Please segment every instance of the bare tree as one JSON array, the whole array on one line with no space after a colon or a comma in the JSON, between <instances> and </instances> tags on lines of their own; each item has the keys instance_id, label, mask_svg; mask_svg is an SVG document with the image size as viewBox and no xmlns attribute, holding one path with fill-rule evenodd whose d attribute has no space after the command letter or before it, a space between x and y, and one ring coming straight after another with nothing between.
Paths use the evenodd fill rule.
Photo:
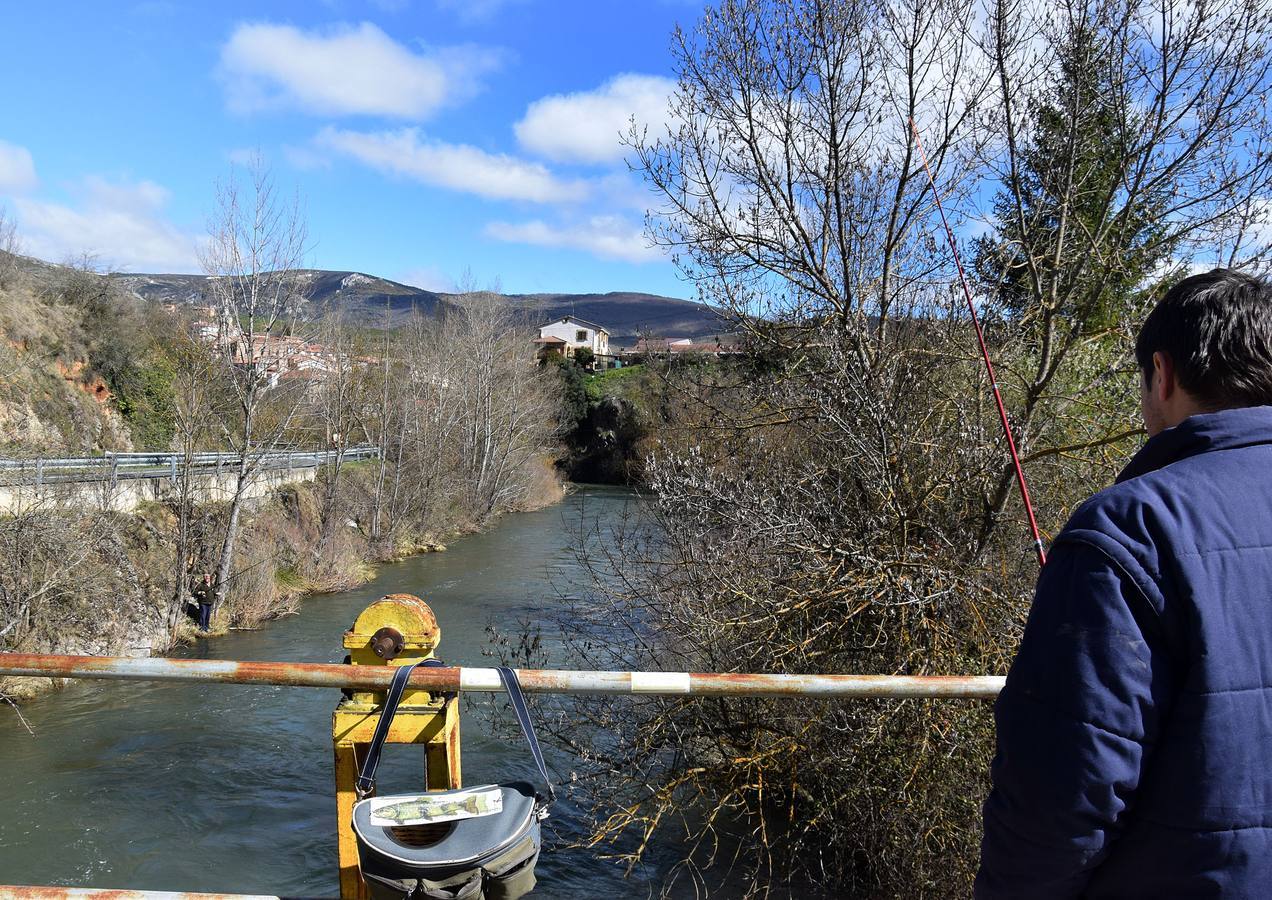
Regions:
<instances>
[{"instance_id":1,"label":"bare tree","mask_svg":"<svg viewBox=\"0 0 1272 900\"><path fill-rule=\"evenodd\" d=\"M535 474L552 448L557 385L535 366L530 337L507 315L497 294L472 292L446 307L436 319L415 314L391 336L384 334L380 359L360 372L368 388L358 393L375 399L366 406L362 428L382 449L372 499L373 534L383 541L406 524L427 534L459 514L477 526L499 513L523 507L533 500Z\"/></svg>"},{"instance_id":2,"label":"bare tree","mask_svg":"<svg viewBox=\"0 0 1272 900\"><path fill-rule=\"evenodd\" d=\"M324 470L320 541L314 549L315 557L321 554L331 535L340 481L348 448L365 436L366 421L364 391L370 386L365 377L366 363L361 359L360 346L343 310L335 309L322 317L318 334L320 346L320 372L313 387L317 418L322 423L324 448L334 453L334 459Z\"/></svg>"},{"instance_id":3,"label":"bare tree","mask_svg":"<svg viewBox=\"0 0 1272 900\"><path fill-rule=\"evenodd\" d=\"M551 431L556 402L544 375L535 364L533 344L526 328L519 328L493 291L465 294L460 305L446 316L439 334L442 352L453 361L443 386L459 401L465 427L460 437L460 482L466 486L468 506L481 522L499 511L515 508L523 497L526 486L511 475L522 472L531 460L545 452Z\"/></svg>"},{"instance_id":4,"label":"bare tree","mask_svg":"<svg viewBox=\"0 0 1272 900\"><path fill-rule=\"evenodd\" d=\"M173 365L174 429L175 450L180 456L175 471L173 503L177 521L173 561L173 584L168 606L167 625L169 639L173 640L189 594L189 582L196 559L192 539L192 522L196 507L195 484L195 454L212 449L219 434L216 425L225 415L227 385L222 377L224 370L204 340L178 326L173 329L175 342L169 351Z\"/></svg>"},{"instance_id":5,"label":"bare tree","mask_svg":"<svg viewBox=\"0 0 1272 900\"><path fill-rule=\"evenodd\" d=\"M235 174L218 186L215 211L209 222L209 238L201 252L201 265L209 277L208 292L219 318L218 348L236 400L235 418L225 423L224 434L229 447L239 456L227 516L226 529L215 576L214 614L223 605L233 564L242 505L247 490L259 472L263 452L276 448L297 410L304 386L303 379L289 377L288 362L295 350L294 328L305 301L306 282L302 268L307 251L307 229L298 198L282 199L269 171L258 156L248 168L246 185Z\"/></svg>"},{"instance_id":6,"label":"bare tree","mask_svg":"<svg viewBox=\"0 0 1272 900\"><path fill-rule=\"evenodd\" d=\"M672 130L666 138L635 130L629 135L635 166L646 178L659 204L649 219L649 236L670 251L705 299L758 339L770 344L817 322L831 323L848 336L861 366L879 365L889 322L917 285L937 272L943 261L933 255L927 221L931 213L908 124L913 117L923 125L948 198L961 198L974 186L969 163L979 151L984 132L973 127L990 75L966 26L975 8L969 0L917 0L895 5L828 0L730 0L706 14L695 32L677 31L672 45L681 77L671 101ZM761 328L759 316L789 324L789 330Z\"/></svg>"},{"instance_id":7,"label":"bare tree","mask_svg":"<svg viewBox=\"0 0 1272 900\"><path fill-rule=\"evenodd\" d=\"M381 323L382 333L378 348L379 358L367 370L367 394L375 399L374 409L361 424L364 435L379 448L372 498L372 506L369 531L372 544L379 544L384 536L386 490L389 486L392 453L392 473L400 472L404 443L401 432L408 416L403 399L401 369L394 361L395 347L391 333L392 311L386 300ZM400 482L395 476L393 483L394 494Z\"/></svg>"},{"instance_id":8,"label":"bare tree","mask_svg":"<svg viewBox=\"0 0 1272 900\"><path fill-rule=\"evenodd\" d=\"M33 652L57 652L62 648L88 645L108 648L114 621L106 611L92 609L95 599L119 593L119 575L131 569L118 534L118 521L110 513L79 509L76 502L62 504L52 490L29 496L0 517L0 648Z\"/></svg>"},{"instance_id":9,"label":"bare tree","mask_svg":"<svg viewBox=\"0 0 1272 900\"><path fill-rule=\"evenodd\" d=\"M458 444L464 425L459 396L464 383L459 371L454 345L447 340L444 324L416 315L403 335L402 354L405 385L402 395L405 411L400 433L399 466L395 473L389 507L396 517L408 511L425 522L435 521L437 511L449 505L461 506L461 484L458 479Z\"/></svg>"},{"instance_id":10,"label":"bare tree","mask_svg":"<svg viewBox=\"0 0 1272 900\"><path fill-rule=\"evenodd\" d=\"M0 288L6 287L12 280L18 269L18 261L17 257L22 248L17 229L17 221L0 204Z\"/></svg>"}]
</instances>

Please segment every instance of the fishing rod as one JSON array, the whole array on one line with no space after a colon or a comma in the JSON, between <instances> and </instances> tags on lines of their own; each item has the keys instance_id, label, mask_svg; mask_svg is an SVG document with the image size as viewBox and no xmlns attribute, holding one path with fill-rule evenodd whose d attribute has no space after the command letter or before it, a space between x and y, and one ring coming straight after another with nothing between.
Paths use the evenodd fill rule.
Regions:
<instances>
[{"instance_id":1,"label":"fishing rod","mask_svg":"<svg viewBox=\"0 0 1272 900\"><path fill-rule=\"evenodd\" d=\"M979 344L1003 431L1005 435L1016 479L1024 506L1040 568L1046 565L1046 556L1019 456L991 359L952 231L945 214L938 190L915 121L911 116L910 126L938 211L957 268L959 279Z\"/></svg>"}]
</instances>

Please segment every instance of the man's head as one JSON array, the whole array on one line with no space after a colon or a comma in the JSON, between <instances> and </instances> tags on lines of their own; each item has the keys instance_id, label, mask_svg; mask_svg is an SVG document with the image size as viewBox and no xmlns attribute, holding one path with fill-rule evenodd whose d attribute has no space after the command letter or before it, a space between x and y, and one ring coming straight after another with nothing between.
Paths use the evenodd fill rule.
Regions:
<instances>
[{"instance_id":1,"label":"man's head","mask_svg":"<svg viewBox=\"0 0 1272 900\"><path fill-rule=\"evenodd\" d=\"M203 583L210 585L211 583L212 577L210 573L203 573L202 578Z\"/></svg>"},{"instance_id":2,"label":"man's head","mask_svg":"<svg viewBox=\"0 0 1272 900\"><path fill-rule=\"evenodd\" d=\"M1218 269L1187 278L1172 287L1144 321L1134 351L1143 376L1141 401L1145 424L1150 437L1196 413L1232 408L1272 404L1272 283L1228 269Z\"/></svg>"}]
</instances>

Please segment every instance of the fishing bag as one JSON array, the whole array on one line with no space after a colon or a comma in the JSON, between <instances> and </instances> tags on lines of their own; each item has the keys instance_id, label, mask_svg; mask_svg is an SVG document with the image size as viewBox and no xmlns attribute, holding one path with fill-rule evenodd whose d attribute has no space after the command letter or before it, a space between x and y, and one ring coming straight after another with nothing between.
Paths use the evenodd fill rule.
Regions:
<instances>
[{"instance_id":1,"label":"fishing bag","mask_svg":"<svg viewBox=\"0 0 1272 900\"><path fill-rule=\"evenodd\" d=\"M512 782L478 788L370 799L382 746L414 665L397 668L355 788L360 801L354 805L352 826L357 842L362 876L374 900L398 900L402 898L436 898L440 900L516 900L532 890L536 883L534 871L541 847L540 823L555 797L515 671L501 666L498 671L546 788L546 798L527 782ZM372 803L381 809L392 803L410 804L426 797L432 809L453 799L457 807L476 792L498 790L500 811L447 821L408 825L386 825L373 822Z\"/></svg>"}]
</instances>

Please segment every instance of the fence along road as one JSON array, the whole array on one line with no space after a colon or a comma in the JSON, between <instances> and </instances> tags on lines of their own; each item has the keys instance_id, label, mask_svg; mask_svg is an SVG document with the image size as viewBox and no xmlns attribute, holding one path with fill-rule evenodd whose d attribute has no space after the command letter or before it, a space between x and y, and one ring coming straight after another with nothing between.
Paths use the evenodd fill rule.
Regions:
<instances>
[{"instance_id":1,"label":"fence along road","mask_svg":"<svg viewBox=\"0 0 1272 900\"><path fill-rule=\"evenodd\" d=\"M110 453L100 456L53 458L0 458L0 515L47 506L97 508L127 513L145 501L162 501L176 492L180 480L188 477L194 501L207 502L227 499L235 492L240 455L234 453L204 452L191 455L189 469L183 453ZM252 500L283 484L313 480L318 469L335 462L342 456L345 461L379 458L379 448L359 445L345 450L285 449L253 455L255 472L244 496Z\"/></svg>"},{"instance_id":2,"label":"fence along road","mask_svg":"<svg viewBox=\"0 0 1272 900\"><path fill-rule=\"evenodd\" d=\"M185 471L185 455L180 453L107 453L102 455L58 458L0 458L0 483L41 486L45 484L114 481L138 479L176 478ZM320 467L335 462L340 455L338 450L290 449L266 452L258 455L260 469L303 469ZM190 455L190 468L195 475L228 470L239 465L240 454L217 452L200 452ZM372 446L357 446L343 450L343 458L347 461L378 458L380 448Z\"/></svg>"}]
</instances>

